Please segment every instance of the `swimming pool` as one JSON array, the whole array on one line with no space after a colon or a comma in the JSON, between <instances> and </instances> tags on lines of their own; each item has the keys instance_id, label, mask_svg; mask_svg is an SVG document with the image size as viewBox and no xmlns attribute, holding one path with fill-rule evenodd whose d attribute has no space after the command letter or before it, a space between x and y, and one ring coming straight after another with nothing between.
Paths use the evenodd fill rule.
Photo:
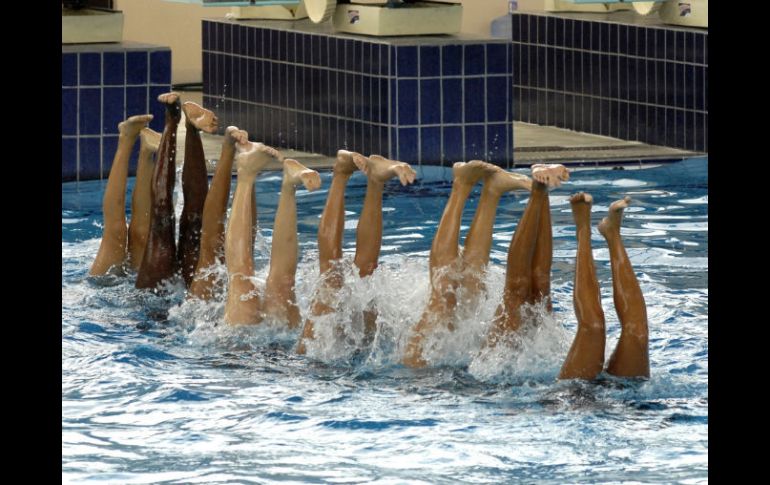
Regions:
<instances>
[{"instance_id":1,"label":"swimming pool","mask_svg":"<svg viewBox=\"0 0 770 485\"><path fill-rule=\"evenodd\" d=\"M223 304L185 304L180 290L161 297L138 291L129 277L96 283L85 278L101 238L103 181L62 184L62 480L124 483L309 483L559 483L634 482L705 483L708 479L708 159L695 159L643 170L579 170L551 196L554 242L553 289L555 319L546 318L527 338L525 353L477 355L483 334L499 300L508 243L527 201L526 194L504 196L498 211L487 300L467 314L453 338L443 343L444 359L437 368L414 371L397 365L407 328L417 320L428 295L427 254L449 190L449 170L430 166L420 171L421 180L406 189L392 181L384 197L384 234L380 268L369 281L355 283L346 301L350 311L375 301L380 315L380 330L371 350L357 354L343 344L319 350L309 359L292 352L297 335L266 326L236 331L215 323L223 314ZM571 296L576 244L568 196L581 189L594 195L593 245L607 323L607 355L613 350L620 331L613 303L607 247L595 227L612 201L628 193L635 200L626 212L622 234L647 302L650 325L650 381L632 384L605 378L593 383L554 381L576 330ZM318 274L316 230L329 185L330 173L322 173L323 188L315 193L297 192L301 258L296 291L304 315ZM260 232L255 250L259 273L265 275L280 176L265 172L257 181ZM363 200L366 180L358 173L347 186L345 247L348 257L355 246L355 225ZM479 193L477 188L464 212L461 239L467 232Z\"/></svg>"}]
</instances>

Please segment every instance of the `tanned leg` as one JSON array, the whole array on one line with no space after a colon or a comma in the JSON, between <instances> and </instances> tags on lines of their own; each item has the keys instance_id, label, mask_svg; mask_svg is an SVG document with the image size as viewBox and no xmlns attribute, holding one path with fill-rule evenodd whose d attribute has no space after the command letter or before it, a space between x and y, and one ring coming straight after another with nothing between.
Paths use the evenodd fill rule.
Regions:
<instances>
[{"instance_id":1,"label":"tanned leg","mask_svg":"<svg viewBox=\"0 0 770 485\"><path fill-rule=\"evenodd\" d=\"M485 271L488 264L492 242L493 230L497 207L503 193L514 190L531 190L532 180L525 175L508 172L499 167L490 164L490 171L485 174L481 195L469 232L466 238L462 255L462 273L460 284L465 290L470 301L475 301L479 294L485 290L483 280Z\"/></svg>"},{"instance_id":2,"label":"tanned leg","mask_svg":"<svg viewBox=\"0 0 770 485\"><path fill-rule=\"evenodd\" d=\"M158 100L165 105L165 127L160 141L157 159L152 180L152 207L150 229L136 284L136 288L156 288L160 282L172 276L176 270L176 244L174 239L175 219L173 197L175 182L176 156L176 135L178 124L181 118L181 108L178 94L172 92L159 95Z\"/></svg>"},{"instance_id":3,"label":"tanned leg","mask_svg":"<svg viewBox=\"0 0 770 485\"><path fill-rule=\"evenodd\" d=\"M605 238L609 247L613 284L613 297L616 311L622 326L620 338L607 366L607 373L624 377L649 377L648 324L646 306L639 284L629 260L620 235L620 228L623 211L631 201L630 196L610 204L608 217L604 218L599 225L599 230Z\"/></svg>"},{"instance_id":4,"label":"tanned leg","mask_svg":"<svg viewBox=\"0 0 770 485\"><path fill-rule=\"evenodd\" d=\"M140 133L140 149L136 176L132 199L131 218L128 231L128 244L129 264L134 271L138 271L143 257L149 231L152 205L152 176L155 166L154 155L158 149L161 135L150 128L143 128Z\"/></svg>"},{"instance_id":5,"label":"tanned leg","mask_svg":"<svg viewBox=\"0 0 770 485\"><path fill-rule=\"evenodd\" d=\"M531 298L532 265L539 228L540 216L547 200L549 187L556 187L569 178L567 170L563 165L533 165L532 170L533 183L530 199L509 246L503 300L503 304L499 307L487 339L487 346L495 346L501 337L516 332L521 324L520 306Z\"/></svg>"},{"instance_id":6,"label":"tanned leg","mask_svg":"<svg viewBox=\"0 0 770 485\"><path fill-rule=\"evenodd\" d=\"M311 305L310 311L311 315L305 322L302 333L297 346L297 353L306 354L306 340L314 340L314 326L313 317L329 314L335 310L330 304L331 297L342 287L344 277L341 273L338 264L342 257L342 245L345 217L344 200L346 184L357 168L353 160L353 153L346 150L339 150L333 170L333 177L319 225L318 236L319 261L321 278L319 287Z\"/></svg>"},{"instance_id":7,"label":"tanned leg","mask_svg":"<svg viewBox=\"0 0 770 485\"><path fill-rule=\"evenodd\" d=\"M428 304L419 322L412 328L402 363L410 367L423 367L428 364L423 357L423 339L440 325L453 328L452 319L456 302L455 290L457 286L456 276L447 273L451 266L457 263L459 252L459 235L463 208L474 186L484 175L492 170L491 165L480 161L456 162L453 167L454 180L451 192L432 243L429 263L430 269L431 291Z\"/></svg>"},{"instance_id":8,"label":"tanned leg","mask_svg":"<svg viewBox=\"0 0 770 485\"><path fill-rule=\"evenodd\" d=\"M536 240L532 263L532 274L531 289L528 303L534 303L545 298L547 311L552 312L552 304L550 292L552 257L553 257L552 226L551 220L549 199L547 196L540 214L538 235Z\"/></svg>"},{"instance_id":9,"label":"tanned leg","mask_svg":"<svg viewBox=\"0 0 770 485\"><path fill-rule=\"evenodd\" d=\"M98 252L88 274L93 276L102 275L112 272L122 273L127 257L127 233L125 209L126 203L126 190L129 160L132 148L141 130L152 120L153 115L134 115L118 125L119 132L118 145L108 179L103 200L104 231Z\"/></svg>"},{"instance_id":10,"label":"tanned leg","mask_svg":"<svg viewBox=\"0 0 770 485\"><path fill-rule=\"evenodd\" d=\"M209 268L216 263L224 263L224 239L227 204L229 200L232 177L232 168L235 152L236 143L246 144L248 140L248 133L233 126L226 129L219 160L204 204L202 216L200 250L195 276L188 292L188 297L208 300L213 297L214 276L208 272Z\"/></svg>"},{"instance_id":11,"label":"tanned leg","mask_svg":"<svg viewBox=\"0 0 770 485\"><path fill-rule=\"evenodd\" d=\"M301 320L299 309L296 303L295 280L299 248L297 234L296 186L302 184L309 191L317 190L322 184L318 172L308 169L297 161L292 159L283 159L283 179L279 201L274 224L269 272L266 284L264 303L266 316L287 321L288 328L296 328Z\"/></svg>"},{"instance_id":12,"label":"tanned leg","mask_svg":"<svg viewBox=\"0 0 770 485\"><path fill-rule=\"evenodd\" d=\"M251 200L252 206L252 231L251 235L252 239L252 245L254 245L256 239L256 235L258 230L257 205L257 199L256 192L252 186Z\"/></svg>"},{"instance_id":13,"label":"tanned leg","mask_svg":"<svg viewBox=\"0 0 770 485\"><path fill-rule=\"evenodd\" d=\"M356 250L354 262L359 271L359 276L363 278L372 274L378 265L378 260L381 248L382 236L382 205L384 184L393 177L398 177L401 184L405 186L414 182L417 173L408 164L398 161L387 159L378 155L367 157L355 153L353 159L360 170L367 175L367 188L364 202L356 231ZM364 311L364 343L370 342L375 335L377 314L376 309L371 308Z\"/></svg>"},{"instance_id":14,"label":"tanned leg","mask_svg":"<svg viewBox=\"0 0 770 485\"><path fill-rule=\"evenodd\" d=\"M254 275L252 233L252 194L254 183L259 172L270 160L283 158L277 150L259 143L237 144L238 152L235 162L238 170L236 187L230 219L227 226L225 241L225 257L228 274L228 292L224 317L225 322L232 325L255 324L262 322L262 302L251 279Z\"/></svg>"},{"instance_id":15,"label":"tanned leg","mask_svg":"<svg viewBox=\"0 0 770 485\"><path fill-rule=\"evenodd\" d=\"M573 295L573 304L578 326L575 338L559 375L559 379L594 379L602 370L604 362L605 344L605 320L592 252L591 241L591 213L592 197L585 193L579 193L571 197L572 212L576 224L577 240L577 248Z\"/></svg>"},{"instance_id":16,"label":"tanned leg","mask_svg":"<svg viewBox=\"0 0 770 485\"><path fill-rule=\"evenodd\" d=\"M382 204L384 183L394 177L398 177L402 185L406 186L414 182L416 173L407 163L387 159L378 155L373 155L367 158L355 153L353 157L354 161L361 171L367 175L367 189L363 206L356 233L356 252L354 262L359 271L359 277L365 277L371 275L378 265L378 259L381 248L382 234Z\"/></svg>"},{"instance_id":17,"label":"tanned leg","mask_svg":"<svg viewBox=\"0 0 770 485\"><path fill-rule=\"evenodd\" d=\"M182 108L185 114L186 137L185 142L185 157L182 175L182 182L184 201L183 210L180 217L178 250L177 252L178 262L185 284L188 288L192 282L198 261L203 209L208 189L208 177L204 152L198 129L213 134L217 129L217 117L211 112L192 102L185 102Z\"/></svg>"}]
</instances>

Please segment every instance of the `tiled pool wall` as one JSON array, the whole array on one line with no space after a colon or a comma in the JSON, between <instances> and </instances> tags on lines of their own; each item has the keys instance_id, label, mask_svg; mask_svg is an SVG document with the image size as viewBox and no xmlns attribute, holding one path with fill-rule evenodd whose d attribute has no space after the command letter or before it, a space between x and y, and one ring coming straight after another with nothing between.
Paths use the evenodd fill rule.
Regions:
<instances>
[{"instance_id":1,"label":"tiled pool wall","mask_svg":"<svg viewBox=\"0 0 770 485\"><path fill-rule=\"evenodd\" d=\"M506 167L512 163L512 108L511 44L503 40L439 36L378 39L337 34L308 22L203 20L203 103L220 117L220 132L229 124L246 129L252 138L277 146L331 155L344 148L368 154L377 153L412 163L449 164L459 160L485 159Z\"/></svg>"},{"instance_id":2,"label":"tiled pool wall","mask_svg":"<svg viewBox=\"0 0 770 485\"><path fill-rule=\"evenodd\" d=\"M112 44L94 44L62 45L62 181L101 179L108 176L117 146L118 136L118 124L129 116L150 113L155 116L149 126L160 133L164 125L164 108L156 99L158 95L169 91L171 87L171 50L167 47L124 42ZM135 175L138 147L137 142L132 153L129 168L129 175Z\"/></svg>"},{"instance_id":3,"label":"tiled pool wall","mask_svg":"<svg viewBox=\"0 0 770 485\"><path fill-rule=\"evenodd\" d=\"M708 30L645 24L645 20L637 17L634 23L615 22L604 19L589 19L590 15L515 13L512 18L514 116L516 120L665 146L703 152L708 152Z\"/></svg>"},{"instance_id":4,"label":"tiled pool wall","mask_svg":"<svg viewBox=\"0 0 770 485\"><path fill-rule=\"evenodd\" d=\"M440 36L383 39L335 34L327 27L300 22L203 20L203 104L218 113L221 131L231 123L247 130L252 136L272 145L331 155L342 148L392 157L413 163L448 165L457 160L485 159L506 167L512 165L514 120L703 152L708 152L708 30L616 22L580 14L518 13L512 14L512 41ZM104 179L109 172L118 140L117 123L134 114L151 113L156 116L149 126L160 132L163 127L163 107L154 99L171 88L171 52L167 47L124 42L119 44L62 45L62 180ZM130 175L135 173L138 143L131 156Z\"/></svg>"}]
</instances>

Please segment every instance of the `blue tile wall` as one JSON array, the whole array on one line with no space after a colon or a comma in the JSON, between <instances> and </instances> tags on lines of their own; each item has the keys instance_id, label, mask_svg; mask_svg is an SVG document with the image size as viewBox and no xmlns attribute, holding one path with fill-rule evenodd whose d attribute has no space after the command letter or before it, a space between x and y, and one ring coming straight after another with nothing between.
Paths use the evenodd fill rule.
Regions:
<instances>
[{"instance_id":1,"label":"blue tile wall","mask_svg":"<svg viewBox=\"0 0 770 485\"><path fill-rule=\"evenodd\" d=\"M71 137L62 137L62 180L66 181L74 179L73 175L77 173L77 138Z\"/></svg>"},{"instance_id":2,"label":"blue tile wall","mask_svg":"<svg viewBox=\"0 0 770 485\"><path fill-rule=\"evenodd\" d=\"M123 86L126 84L125 75L125 52L106 52L103 56L104 65L103 68L103 85L119 86Z\"/></svg>"},{"instance_id":3,"label":"blue tile wall","mask_svg":"<svg viewBox=\"0 0 770 485\"><path fill-rule=\"evenodd\" d=\"M108 176L113 162L118 143L118 136L106 136L102 138L102 172L104 177ZM131 169L131 161L129 165Z\"/></svg>"},{"instance_id":4,"label":"blue tile wall","mask_svg":"<svg viewBox=\"0 0 770 485\"><path fill-rule=\"evenodd\" d=\"M78 139L79 149L79 172L81 180L97 179L101 178L101 137L81 137Z\"/></svg>"},{"instance_id":5,"label":"blue tile wall","mask_svg":"<svg viewBox=\"0 0 770 485\"><path fill-rule=\"evenodd\" d=\"M157 131L162 131L164 123L163 106L155 101L157 95L171 90L171 51L166 47L129 43L115 44L94 44L62 47L62 181L68 181L106 178L109 174L118 139L118 124L129 116L151 112L155 117L149 126ZM129 175L135 175L138 142L133 149L129 165Z\"/></svg>"},{"instance_id":6,"label":"blue tile wall","mask_svg":"<svg viewBox=\"0 0 770 485\"><path fill-rule=\"evenodd\" d=\"M78 83L78 61L77 56L67 55L69 56L62 55L62 61L61 65L62 71L62 86L75 87Z\"/></svg>"},{"instance_id":7,"label":"blue tile wall","mask_svg":"<svg viewBox=\"0 0 770 485\"><path fill-rule=\"evenodd\" d=\"M534 14L518 12L512 15L512 38L510 62L513 66L513 92L509 106L515 120L610 136L657 145L707 152L708 98L707 94L708 66L707 48L708 30L644 24L631 24L609 21L600 16L588 21L585 16L566 14ZM487 99L489 122L501 114L496 110L491 114L488 107L497 107ZM487 81L488 98L497 88L490 77Z\"/></svg>"},{"instance_id":8,"label":"blue tile wall","mask_svg":"<svg viewBox=\"0 0 770 485\"><path fill-rule=\"evenodd\" d=\"M126 52L126 83L130 85L143 85L148 83L148 53L142 51Z\"/></svg>"},{"instance_id":9,"label":"blue tile wall","mask_svg":"<svg viewBox=\"0 0 770 485\"><path fill-rule=\"evenodd\" d=\"M80 88L79 93L78 105L89 109L79 110L79 134L86 135L100 135L102 130L101 123L101 117L102 113L101 106L101 88Z\"/></svg>"},{"instance_id":10,"label":"blue tile wall","mask_svg":"<svg viewBox=\"0 0 770 485\"><path fill-rule=\"evenodd\" d=\"M251 138L273 145L333 155L340 148L393 157L412 163L447 164L466 159L467 154L505 166L512 165L512 136L503 132L512 130L513 111L505 100L511 98L512 84L511 46L505 41L440 38L374 39L332 35L294 24L279 22L238 22L204 20L202 29L204 105L218 113L221 129L233 123L248 131ZM494 147L489 141L491 132L495 137Z\"/></svg>"},{"instance_id":11,"label":"blue tile wall","mask_svg":"<svg viewBox=\"0 0 770 485\"><path fill-rule=\"evenodd\" d=\"M102 128L101 133L114 133L119 123L125 119L125 88L121 87L105 87L103 90L103 105Z\"/></svg>"},{"instance_id":12,"label":"blue tile wall","mask_svg":"<svg viewBox=\"0 0 770 485\"><path fill-rule=\"evenodd\" d=\"M102 71L101 66L101 53L85 53L80 55L79 64L79 85L84 86L97 86L101 85L101 75Z\"/></svg>"},{"instance_id":13,"label":"blue tile wall","mask_svg":"<svg viewBox=\"0 0 770 485\"><path fill-rule=\"evenodd\" d=\"M443 142L442 149L442 161L446 166L464 158L455 156L454 154L464 154L463 143L463 133L462 126L456 125L454 126L444 126L442 129L442 138Z\"/></svg>"},{"instance_id":14,"label":"blue tile wall","mask_svg":"<svg viewBox=\"0 0 770 485\"><path fill-rule=\"evenodd\" d=\"M486 131L484 125L464 125L464 139L465 153L464 160L486 159Z\"/></svg>"},{"instance_id":15,"label":"blue tile wall","mask_svg":"<svg viewBox=\"0 0 770 485\"><path fill-rule=\"evenodd\" d=\"M72 89L62 88L62 136L76 136L78 132L77 121L78 114L77 109L77 103L78 89Z\"/></svg>"}]
</instances>

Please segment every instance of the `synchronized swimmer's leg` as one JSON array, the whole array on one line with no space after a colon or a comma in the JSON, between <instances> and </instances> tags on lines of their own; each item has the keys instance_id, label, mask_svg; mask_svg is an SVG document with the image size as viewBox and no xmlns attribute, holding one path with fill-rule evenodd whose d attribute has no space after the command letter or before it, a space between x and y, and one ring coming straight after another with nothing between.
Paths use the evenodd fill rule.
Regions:
<instances>
[{"instance_id":1,"label":"synchronized swimmer's leg","mask_svg":"<svg viewBox=\"0 0 770 485\"><path fill-rule=\"evenodd\" d=\"M382 236L382 203L384 184L393 177L398 177L402 185L407 185L414 182L416 173L408 164L375 155L364 157L358 154L354 154L353 159L360 170L367 175L367 188L364 203L357 227L356 234L356 251L354 261L361 277L371 275L378 265L378 259L381 248Z\"/></svg>"},{"instance_id":2,"label":"synchronized swimmer's leg","mask_svg":"<svg viewBox=\"0 0 770 485\"><path fill-rule=\"evenodd\" d=\"M199 256L202 218L203 209L208 189L208 177L204 152L198 129L213 134L217 129L217 118L214 113L192 102L187 102L181 107L185 114L186 137L185 142L185 156L182 177L184 204L179 223L178 262L185 284L189 288L193 279Z\"/></svg>"},{"instance_id":3,"label":"synchronized swimmer's leg","mask_svg":"<svg viewBox=\"0 0 770 485\"><path fill-rule=\"evenodd\" d=\"M598 227L608 244L612 271L614 305L622 327L620 338L607 366L607 373L624 377L649 377L648 323L645 301L621 238L620 229L623 211L631 201L630 197L626 197L611 204L608 216L602 220Z\"/></svg>"},{"instance_id":4,"label":"synchronized swimmer's leg","mask_svg":"<svg viewBox=\"0 0 770 485\"><path fill-rule=\"evenodd\" d=\"M319 174L293 159L283 159L283 179L280 196L275 218L272 241L270 265L264 299L265 315L287 321L289 329L299 326L301 316L296 302L295 281L299 248L297 234L296 186L302 184L309 191L317 190L321 185Z\"/></svg>"},{"instance_id":5,"label":"synchronized swimmer's leg","mask_svg":"<svg viewBox=\"0 0 770 485\"><path fill-rule=\"evenodd\" d=\"M576 336L559 374L559 379L593 379L601 372L604 364L605 340L605 320L592 252L591 241L591 213L592 197L586 193L578 193L571 197L572 212L576 224L577 240L577 248L573 294L573 303L578 325Z\"/></svg>"},{"instance_id":6,"label":"synchronized swimmer's leg","mask_svg":"<svg viewBox=\"0 0 770 485\"><path fill-rule=\"evenodd\" d=\"M140 133L140 147L136 177L132 198L131 218L128 233L128 250L130 267L135 271L139 270L144 253L150 226L150 216L152 208L152 177L155 165L154 156L158 149L161 135L150 128L143 128Z\"/></svg>"},{"instance_id":7,"label":"synchronized swimmer's leg","mask_svg":"<svg viewBox=\"0 0 770 485\"><path fill-rule=\"evenodd\" d=\"M318 243L320 272L321 276L319 287L310 308L310 315L306 320L297 347L297 353L306 354L306 341L315 339L314 324L314 318L335 312L331 304L336 293L342 288L344 277L339 268L339 262L342 257L342 245L345 216L344 201L346 184L357 168L353 160L354 153L346 150L339 150L333 169L333 176L324 209L320 220L317 239Z\"/></svg>"},{"instance_id":8,"label":"synchronized swimmer's leg","mask_svg":"<svg viewBox=\"0 0 770 485\"><path fill-rule=\"evenodd\" d=\"M121 273L127 258L127 233L125 209L126 203L126 190L129 160L132 148L141 130L152 120L153 116L148 114L132 116L118 125L119 132L118 145L108 179L103 200L104 229L98 253L90 269L89 274L95 276L115 272Z\"/></svg>"},{"instance_id":9,"label":"synchronized swimmer's leg","mask_svg":"<svg viewBox=\"0 0 770 485\"><path fill-rule=\"evenodd\" d=\"M456 304L455 290L458 284L456 275L451 274L450 267L458 262L459 251L458 247L462 213L467 199L476 183L486 174L495 169L493 165L479 161L454 163L453 170L454 177L452 189L432 244L429 261L431 286L429 301L419 322L412 328L402 362L408 367L423 367L428 364L423 357L423 345L425 337L441 325L453 328L452 321Z\"/></svg>"},{"instance_id":10,"label":"synchronized swimmer's leg","mask_svg":"<svg viewBox=\"0 0 770 485\"><path fill-rule=\"evenodd\" d=\"M507 192L515 190L531 190L532 180L525 175L508 172L499 167L490 164L490 169L484 176L484 181L478 206L464 244L462 256L462 272L460 284L465 290L469 301L474 301L484 289L484 275L489 259L492 242L493 230L497 208L502 195Z\"/></svg>"},{"instance_id":11,"label":"synchronized swimmer's leg","mask_svg":"<svg viewBox=\"0 0 770 485\"><path fill-rule=\"evenodd\" d=\"M568 170L562 165L533 165L532 170L533 183L530 199L512 239L508 254L503 301L498 310L487 338L487 345L494 346L501 337L517 331L521 324L520 306L531 299L533 262L538 234L540 230L540 216L547 202L549 187L556 187L569 178Z\"/></svg>"},{"instance_id":12,"label":"synchronized swimmer's leg","mask_svg":"<svg viewBox=\"0 0 770 485\"><path fill-rule=\"evenodd\" d=\"M538 233L535 245L534 253L532 258L531 287L528 303L533 303L545 299L547 311L552 312L552 304L550 291L551 277L551 270L553 253L552 228L549 197L546 197L540 213Z\"/></svg>"},{"instance_id":13,"label":"synchronized swimmer's leg","mask_svg":"<svg viewBox=\"0 0 770 485\"><path fill-rule=\"evenodd\" d=\"M378 265L378 260L381 248L383 223L382 218L382 205L384 185L390 178L398 177L401 184L405 186L414 182L417 173L408 164L398 161L388 159L378 155L364 157L358 154L354 154L353 158L359 169L367 175L367 188L364 202L356 231L356 250L354 262L359 271L359 276L363 278L372 274ZM365 345L373 339L376 332L376 326L377 312L375 308L366 308L364 312L364 341Z\"/></svg>"},{"instance_id":14,"label":"synchronized swimmer's leg","mask_svg":"<svg viewBox=\"0 0 770 485\"><path fill-rule=\"evenodd\" d=\"M260 170L272 159L282 160L283 156L276 150L261 143L247 143L237 145L239 153L236 157L236 164L238 173L235 193L230 218L227 227L225 242L225 257L228 275L228 287L224 318L226 323L234 325L261 323L262 302L251 279L254 275L252 233L253 229L252 200L255 180Z\"/></svg>"},{"instance_id":15,"label":"synchronized swimmer's leg","mask_svg":"<svg viewBox=\"0 0 770 485\"><path fill-rule=\"evenodd\" d=\"M229 200L232 177L232 167L237 143L244 144L248 143L248 133L233 126L229 126L226 130L218 163L204 204L202 216L200 250L195 275L188 294L190 298L208 300L213 297L214 276L208 272L209 268L217 263L224 263L224 240L227 204ZM254 205L252 209L256 212Z\"/></svg>"},{"instance_id":16,"label":"synchronized swimmer's leg","mask_svg":"<svg viewBox=\"0 0 770 485\"><path fill-rule=\"evenodd\" d=\"M158 154L152 180L152 207L150 229L136 283L136 288L154 288L164 280L173 276L176 270L176 244L174 239L175 219L173 196L175 181L176 157L176 135L178 124L181 118L181 108L178 93L162 93L157 100L165 105L165 127L159 143Z\"/></svg>"}]
</instances>

